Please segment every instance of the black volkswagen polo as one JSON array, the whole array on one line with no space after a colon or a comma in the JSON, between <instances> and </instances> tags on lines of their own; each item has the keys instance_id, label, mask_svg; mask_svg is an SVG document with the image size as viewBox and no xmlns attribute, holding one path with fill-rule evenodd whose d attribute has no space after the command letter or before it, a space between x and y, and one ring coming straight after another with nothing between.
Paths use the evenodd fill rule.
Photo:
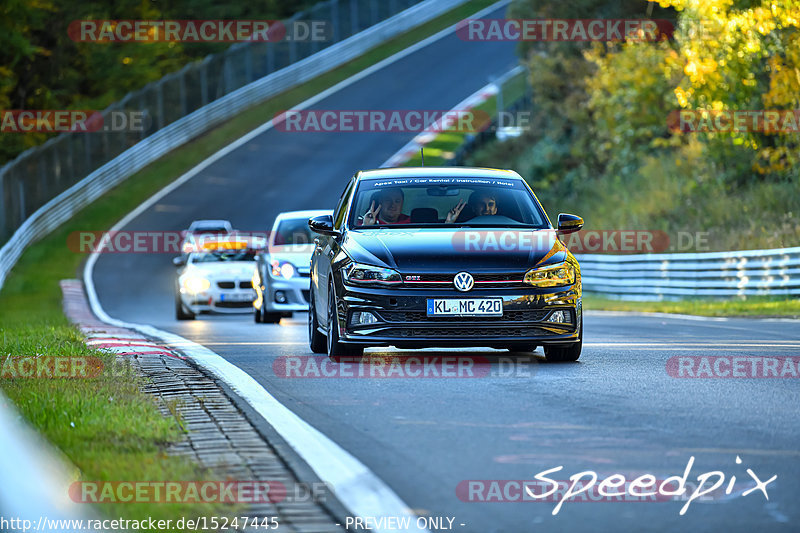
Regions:
<instances>
[{"instance_id":1,"label":"black volkswagen polo","mask_svg":"<svg viewBox=\"0 0 800 533\"><path fill-rule=\"evenodd\" d=\"M359 172L349 181L332 216L328 215L309 219L309 227L318 235L311 262L309 333L311 351L332 356L361 354L366 346L391 346L402 348L448 347L487 347L531 352L541 345L548 360L573 361L580 357L582 342L581 280L579 264L557 236L580 230L584 221L575 215L559 214L557 231L526 182L514 171L471 168L424 167L382 169Z\"/></svg>"}]
</instances>

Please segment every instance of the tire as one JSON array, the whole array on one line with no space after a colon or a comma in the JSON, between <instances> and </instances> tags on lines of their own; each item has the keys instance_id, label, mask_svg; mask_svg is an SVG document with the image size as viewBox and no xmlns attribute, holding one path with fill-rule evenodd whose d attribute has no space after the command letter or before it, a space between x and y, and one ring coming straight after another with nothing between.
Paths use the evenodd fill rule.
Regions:
<instances>
[{"instance_id":1,"label":"tire","mask_svg":"<svg viewBox=\"0 0 800 533\"><path fill-rule=\"evenodd\" d=\"M323 354L327 353L327 343L326 336L319 332L314 301L313 291L310 296L308 326L309 342L309 346L312 352L318 354Z\"/></svg>"},{"instance_id":2,"label":"tire","mask_svg":"<svg viewBox=\"0 0 800 533\"><path fill-rule=\"evenodd\" d=\"M546 360L549 362L573 362L578 360L581 354L582 348L583 326L582 316L579 331L579 341L575 343L567 345L555 345L549 346L545 345L544 349Z\"/></svg>"},{"instance_id":3,"label":"tire","mask_svg":"<svg viewBox=\"0 0 800 533\"><path fill-rule=\"evenodd\" d=\"M332 286L329 289L329 298L327 324L328 328L326 339L328 358L335 358L345 356L362 356L364 347L348 345L340 342L339 338L334 290Z\"/></svg>"},{"instance_id":4,"label":"tire","mask_svg":"<svg viewBox=\"0 0 800 533\"><path fill-rule=\"evenodd\" d=\"M261 317L262 322L265 323L275 324L279 323L282 317L282 313L262 312Z\"/></svg>"},{"instance_id":5,"label":"tire","mask_svg":"<svg viewBox=\"0 0 800 533\"><path fill-rule=\"evenodd\" d=\"M263 322L262 318L261 309L257 307L254 307L254 322L257 323L261 323Z\"/></svg>"},{"instance_id":6,"label":"tire","mask_svg":"<svg viewBox=\"0 0 800 533\"><path fill-rule=\"evenodd\" d=\"M195 320L195 314L189 311L186 311L179 294L176 290L175 297L175 315L177 320Z\"/></svg>"}]
</instances>

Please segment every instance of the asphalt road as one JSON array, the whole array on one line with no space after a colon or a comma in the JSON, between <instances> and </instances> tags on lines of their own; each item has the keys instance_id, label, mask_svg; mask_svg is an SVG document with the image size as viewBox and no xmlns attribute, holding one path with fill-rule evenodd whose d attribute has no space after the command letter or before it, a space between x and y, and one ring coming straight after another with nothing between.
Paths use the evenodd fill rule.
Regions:
<instances>
[{"instance_id":1,"label":"asphalt road","mask_svg":"<svg viewBox=\"0 0 800 533\"><path fill-rule=\"evenodd\" d=\"M666 363L672 356L722 355L749 356L800 355L800 323L750 320L704 321L690 319L587 313L583 357L575 364L544 364L540 351L532 358L495 351L427 351L426 356L474 355L488 358L487 376L473 379L287 379L276 374L272 363L281 356L309 356L304 313L276 325L256 325L250 316L202 317L186 324L174 321L172 287L174 272L169 255L106 254L95 265L94 283L103 308L114 318L157 326L205 345L252 375L277 399L366 464L420 514L455 517L453 529L470 532L556 530L603 530L790 531L799 529L800 463L800 417L798 413L798 379L680 379L669 376ZM136 218L125 230L168 231L183 229L195 218L228 218L240 230L265 231L278 211L333 207L349 177L358 169L378 167L414 134L341 133L337 134L287 133L270 130L227 155ZM465 43L452 34L314 105L320 109L449 109L516 63L512 43ZM759 491L692 503L683 517L678 514L685 502L569 502L553 517L554 502L472 502L460 500L457 486L467 480L520 480L563 464L564 470L549 477L560 479L590 469L604 477L617 472L629 478L648 473L659 479L682 474L691 456L696 458L689 480L714 469L737 477L736 489L753 487L748 467L763 481L777 474L777 480L767 486L769 502ZM382 349L373 354L398 352Z\"/></svg>"}]
</instances>

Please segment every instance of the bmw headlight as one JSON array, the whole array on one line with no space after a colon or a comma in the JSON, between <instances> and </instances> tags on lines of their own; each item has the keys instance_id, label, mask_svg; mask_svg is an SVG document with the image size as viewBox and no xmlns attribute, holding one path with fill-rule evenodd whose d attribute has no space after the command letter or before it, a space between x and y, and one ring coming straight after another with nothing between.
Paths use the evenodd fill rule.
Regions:
<instances>
[{"instance_id":1,"label":"bmw headlight","mask_svg":"<svg viewBox=\"0 0 800 533\"><path fill-rule=\"evenodd\" d=\"M281 278L290 279L295 276L297 272L295 266L288 261L271 260L271 275L276 278Z\"/></svg>"},{"instance_id":2,"label":"bmw headlight","mask_svg":"<svg viewBox=\"0 0 800 533\"><path fill-rule=\"evenodd\" d=\"M210 288L210 281L202 276L193 275L189 275L183 278L182 284L185 290L193 294L197 294L205 291Z\"/></svg>"},{"instance_id":3,"label":"bmw headlight","mask_svg":"<svg viewBox=\"0 0 800 533\"><path fill-rule=\"evenodd\" d=\"M392 269L356 263L350 263L343 271L345 281L352 284L367 285L388 285L399 284L402 282L400 274L396 271Z\"/></svg>"},{"instance_id":4,"label":"bmw headlight","mask_svg":"<svg viewBox=\"0 0 800 533\"><path fill-rule=\"evenodd\" d=\"M571 263L566 262L558 264L529 270L525 275L524 282L535 287L542 288L557 287L569 285L575 283L576 275L574 266Z\"/></svg>"}]
</instances>

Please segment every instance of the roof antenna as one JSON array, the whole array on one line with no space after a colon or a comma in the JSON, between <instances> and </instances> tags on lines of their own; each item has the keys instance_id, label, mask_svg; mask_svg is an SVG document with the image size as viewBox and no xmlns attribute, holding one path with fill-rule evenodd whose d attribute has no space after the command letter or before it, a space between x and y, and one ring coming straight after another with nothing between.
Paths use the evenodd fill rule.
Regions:
<instances>
[{"instance_id":1,"label":"roof antenna","mask_svg":"<svg viewBox=\"0 0 800 533\"><path fill-rule=\"evenodd\" d=\"M425 165L424 160L424 148L422 147L421 146L420 151L422 163L422 167L426 166Z\"/></svg>"}]
</instances>

